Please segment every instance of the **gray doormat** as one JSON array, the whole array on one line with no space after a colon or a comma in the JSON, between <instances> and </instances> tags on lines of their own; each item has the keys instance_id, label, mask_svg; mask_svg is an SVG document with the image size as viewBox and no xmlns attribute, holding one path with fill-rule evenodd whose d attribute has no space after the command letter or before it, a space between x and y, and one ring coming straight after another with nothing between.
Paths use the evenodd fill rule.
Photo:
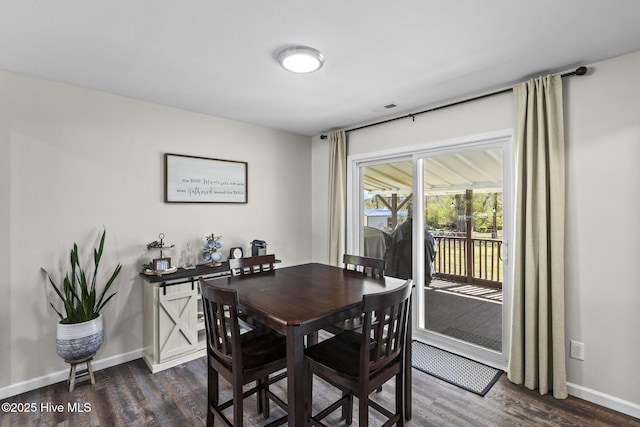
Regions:
<instances>
[{"instance_id":1,"label":"gray doormat","mask_svg":"<svg viewBox=\"0 0 640 427\"><path fill-rule=\"evenodd\" d=\"M413 367L440 379L479 395L484 396L504 372L494 368L458 355L449 352L414 340L412 343L412 363Z\"/></svg>"},{"instance_id":2,"label":"gray doormat","mask_svg":"<svg viewBox=\"0 0 640 427\"><path fill-rule=\"evenodd\" d=\"M476 334L451 327L449 327L444 330L441 333L445 335L487 348L492 349L498 351L502 351L502 346L501 341L496 340Z\"/></svg>"}]
</instances>

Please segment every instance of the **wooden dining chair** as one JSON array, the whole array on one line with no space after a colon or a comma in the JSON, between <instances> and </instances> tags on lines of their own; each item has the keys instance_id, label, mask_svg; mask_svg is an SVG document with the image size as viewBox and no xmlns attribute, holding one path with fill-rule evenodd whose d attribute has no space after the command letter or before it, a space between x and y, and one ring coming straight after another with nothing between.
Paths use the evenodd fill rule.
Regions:
<instances>
[{"instance_id":1,"label":"wooden dining chair","mask_svg":"<svg viewBox=\"0 0 640 427\"><path fill-rule=\"evenodd\" d=\"M273 270L276 261L274 253L269 255L264 255L233 259L229 259L229 267L233 276L265 272Z\"/></svg>"},{"instance_id":2,"label":"wooden dining chair","mask_svg":"<svg viewBox=\"0 0 640 427\"><path fill-rule=\"evenodd\" d=\"M404 401L404 368L407 330L409 322L409 313L411 286L411 279L401 287L390 291L363 296L362 309L364 316L364 322L361 333L346 331L310 347L305 350L305 362L306 374L305 389L308 405L308 420L311 425L324 426L321 420L341 406L343 417L349 425L352 421L353 395L359 398L359 427L368 427L368 412L371 407L389 419L385 425L404 425L403 405ZM313 374L342 389L342 398L315 415L312 414L312 386ZM374 401L369 399L369 395L394 376L396 380L395 395L395 411L391 411Z\"/></svg>"},{"instance_id":3,"label":"wooden dining chair","mask_svg":"<svg viewBox=\"0 0 640 427\"><path fill-rule=\"evenodd\" d=\"M212 427L216 417L229 426L243 426L243 399L257 393L258 413L263 413L265 420L270 416L269 401L272 400L286 411L287 404L269 390L269 384L286 377L286 370L270 378L269 376L286 368L286 337L271 330L267 332L254 330L241 334L238 319L238 299L237 290L219 288L209 284L201 278L200 282L205 318L205 328L207 336L208 395L207 426ZM232 385L232 399L220 404L219 381L220 375ZM233 423L229 420L222 411L233 405ZM267 425L276 426L286 422L286 415ZM255 381L257 385L243 392L243 386Z\"/></svg>"},{"instance_id":4,"label":"wooden dining chair","mask_svg":"<svg viewBox=\"0 0 640 427\"><path fill-rule=\"evenodd\" d=\"M229 266L232 276L241 276L268 272L274 270L274 265L276 260L274 254L257 256L233 259L229 259ZM262 325L254 319L248 316L243 313L239 313L241 325L245 328L249 328L262 327Z\"/></svg>"},{"instance_id":5,"label":"wooden dining chair","mask_svg":"<svg viewBox=\"0 0 640 427\"><path fill-rule=\"evenodd\" d=\"M344 254L343 259L344 269L349 270L357 271L376 277L380 277L384 275L385 265L385 260L376 258L361 256L346 254Z\"/></svg>"},{"instance_id":6,"label":"wooden dining chair","mask_svg":"<svg viewBox=\"0 0 640 427\"><path fill-rule=\"evenodd\" d=\"M343 259L344 269L348 271L355 271L373 277L381 277L384 275L385 265L385 260L381 259L354 255L344 254ZM362 317L356 317L354 318L346 319L324 329L329 332L335 334L339 333L345 330L352 330L360 328L362 325Z\"/></svg>"}]
</instances>

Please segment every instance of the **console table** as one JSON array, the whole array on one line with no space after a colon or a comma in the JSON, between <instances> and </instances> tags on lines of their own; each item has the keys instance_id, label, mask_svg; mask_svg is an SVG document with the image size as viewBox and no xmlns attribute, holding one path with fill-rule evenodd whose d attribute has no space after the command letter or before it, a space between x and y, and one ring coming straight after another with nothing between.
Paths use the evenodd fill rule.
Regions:
<instances>
[{"instance_id":1,"label":"console table","mask_svg":"<svg viewBox=\"0 0 640 427\"><path fill-rule=\"evenodd\" d=\"M193 269L178 268L176 272L159 276L140 273L143 283L143 359L153 373L169 368L206 355L206 338L201 298L198 283L200 277L210 280L227 277L231 275L227 261L219 267L200 265Z\"/></svg>"}]
</instances>

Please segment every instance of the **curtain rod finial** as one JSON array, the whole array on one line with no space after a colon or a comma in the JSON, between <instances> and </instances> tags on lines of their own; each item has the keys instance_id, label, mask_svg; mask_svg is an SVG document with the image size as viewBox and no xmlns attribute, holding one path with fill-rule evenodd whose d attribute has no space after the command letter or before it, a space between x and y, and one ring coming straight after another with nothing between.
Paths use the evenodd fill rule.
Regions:
<instances>
[{"instance_id":1,"label":"curtain rod finial","mask_svg":"<svg viewBox=\"0 0 640 427\"><path fill-rule=\"evenodd\" d=\"M323 140L327 139L327 135L322 135L321 134L320 139Z\"/></svg>"},{"instance_id":2,"label":"curtain rod finial","mask_svg":"<svg viewBox=\"0 0 640 427\"><path fill-rule=\"evenodd\" d=\"M587 67L583 66L581 66L575 70L575 74L579 76L584 75L586 74L588 70Z\"/></svg>"}]
</instances>

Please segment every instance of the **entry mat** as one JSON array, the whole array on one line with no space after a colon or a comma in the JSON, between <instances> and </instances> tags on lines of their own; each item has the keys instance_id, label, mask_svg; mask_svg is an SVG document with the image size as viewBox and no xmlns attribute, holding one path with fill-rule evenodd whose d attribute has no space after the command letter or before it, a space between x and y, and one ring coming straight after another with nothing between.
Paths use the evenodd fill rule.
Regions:
<instances>
[{"instance_id":1,"label":"entry mat","mask_svg":"<svg viewBox=\"0 0 640 427\"><path fill-rule=\"evenodd\" d=\"M413 367L440 379L479 395L484 396L501 376L503 371L429 345L414 340L412 343L412 363Z\"/></svg>"},{"instance_id":2,"label":"entry mat","mask_svg":"<svg viewBox=\"0 0 640 427\"><path fill-rule=\"evenodd\" d=\"M444 330L441 333L448 336L453 337L457 339L498 351L501 351L502 347L501 341L493 339L455 328L449 327Z\"/></svg>"}]
</instances>

